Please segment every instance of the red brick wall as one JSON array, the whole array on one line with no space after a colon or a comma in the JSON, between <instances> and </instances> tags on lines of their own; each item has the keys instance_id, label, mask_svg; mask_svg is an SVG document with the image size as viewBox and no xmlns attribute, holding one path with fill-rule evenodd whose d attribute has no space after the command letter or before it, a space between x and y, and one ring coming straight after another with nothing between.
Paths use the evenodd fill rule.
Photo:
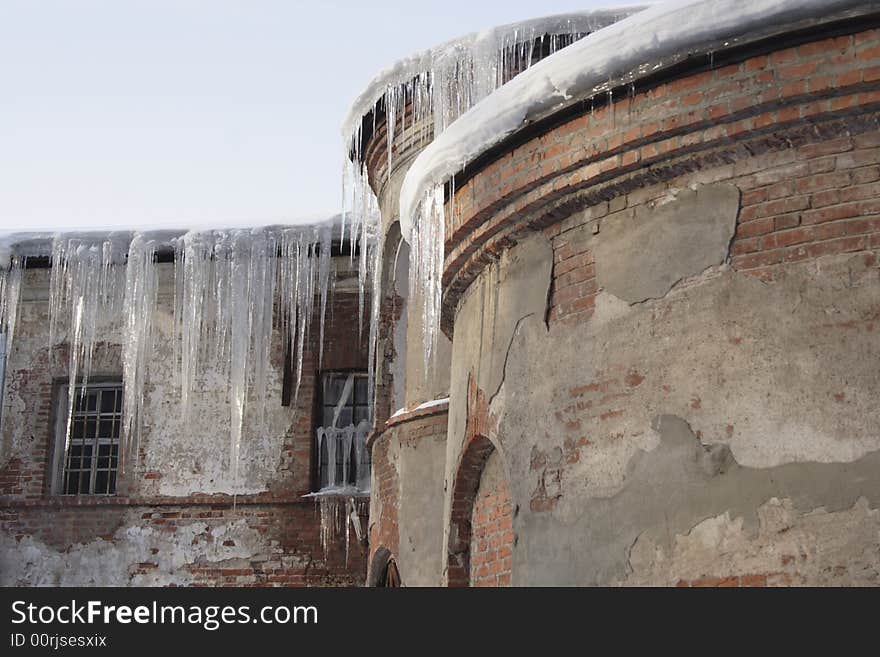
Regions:
<instances>
[{"instance_id":1,"label":"red brick wall","mask_svg":"<svg viewBox=\"0 0 880 657\"><path fill-rule=\"evenodd\" d=\"M563 238L554 241L554 260L551 284L550 308L547 319L551 322L561 321L571 323L588 319L592 314L598 289L593 255L590 249L571 245Z\"/></svg>"},{"instance_id":2,"label":"red brick wall","mask_svg":"<svg viewBox=\"0 0 880 657\"><path fill-rule=\"evenodd\" d=\"M137 526L163 534L173 541L175 534L196 523L205 523L208 527L195 538L209 550L214 539L211 529L244 519L249 527L264 536L265 542L256 555L216 562L203 559L184 565L176 577L191 578L193 586L362 586L366 565L366 546L357 543L352 532L347 556L343 534L327 544L326 555L321 542L317 502L300 498L274 499L269 496L239 499L234 506L228 496L214 496L213 503L204 497L195 496L190 498L153 498L102 500L77 504L75 500L49 500L25 506L10 506L0 509L0 530L19 539L31 535L62 552L79 543L88 543L98 538L111 542L125 541L116 532L137 516ZM157 569L163 556L154 550L154 558L131 564L128 576L146 575ZM226 536L220 539L225 547L235 547L235 536ZM365 513L361 521L364 526L368 518Z\"/></svg>"},{"instance_id":3,"label":"red brick wall","mask_svg":"<svg viewBox=\"0 0 880 657\"><path fill-rule=\"evenodd\" d=\"M755 172L735 180L743 191L741 214L732 251L734 268L770 280L778 266L831 254L880 248L880 132L873 131L863 134L843 137L796 148L793 162Z\"/></svg>"},{"instance_id":4,"label":"red brick wall","mask_svg":"<svg viewBox=\"0 0 880 657\"><path fill-rule=\"evenodd\" d=\"M505 477L500 477L490 480L484 476L481 481L474 504L471 522L470 571L470 585L480 587L509 586L511 582L513 535L511 505L509 486Z\"/></svg>"},{"instance_id":5,"label":"red brick wall","mask_svg":"<svg viewBox=\"0 0 880 657\"><path fill-rule=\"evenodd\" d=\"M398 480L397 461L389 455L390 440L389 436L382 436L372 445L372 480L371 495L380 499L381 516L371 513L369 529L370 563L372 562L372 557L378 549L385 548L395 555L399 553L398 509L399 505L398 493L399 485Z\"/></svg>"},{"instance_id":6,"label":"red brick wall","mask_svg":"<svg viewBox=\"0 0 880 657\"><path fill-rule=\"evenodd\" d=\"M400 446L409 447L416 446L419 441L446 435L448 418L446 406L442 406L412 412L392 418L385 425L382 432L375 435L371 447L373 480L372 496L381 501L371 509L369 547L370 551L369 564L373 564L373 557L377 551L384 548L396 556L400 554L400 531L399 522L400 492L399 465L394 447ZM407 583L407 574L399 562L403 584Z\"/></svg>"},{"instance_id":7,"label":"red brick wall","mask_svg":"<svg viewBox=\"0 0 880 657\"><path fill-rule=\"evenodd\" d=\"M194 522L209 525L204 539L207 550L212 540L211 528L242 520L265 540L245 562L227 566L214 563L206 557L184 566L180 575L199 585L224 586L363 585L366 569L367 547L356 542L352 532L347 556L344 533L330 542L325 555L320 536L320 515L316 502L301 497L312 488L314 412L320 369L366 369L366 339L358 341L358 294L337 293L328 304L323 365L317 364L319 327L317 315L303 359L303 372L295 423L285 437L276 475L267 492L253 495L196 495L173 497L159 495L162 472L131 469L120 475L119 495L109 498L63 498L50 495L49 446L53 438L52 423L53 379L67 373L51 369L46 349L24 369L7 372L7 382L29 406L28 411L35 420L32 434L23 437L22 457L11 459L0 472L0 530L19 541L30 535L60 552L101 539L119 544L127 540L115 532L131 525L161 533L171 540ZM93 373L118 375L121 371L118 345L101 344L96 350ZM131 565L129 577L147 574L157 568L157 560ZM275 366L280 368L283 355L279 349L272 354ZM149 435L141 440L141 450L149 449ZM366 528L367 512L363 512L362 525ZM62 352L56 362L67 363Z\"/></svg>"},{"instance_id":8,"label":"red brick wall","mask_svg":"<svg viewBox=\"0 0 880 657\"><path fill-rule=\"evenodd\" d=\"M858 262L874 268L880 263L880 33L876 30L812 42L658 83L633 93L615 93L611 107L601 101L583 114L544 132L518 135L507 152L456 179L454 204L447 205L443 329L451 335L463 293L502 252L539 231L551 240L554 256L547 319L551 329L555 323L590 322L598 289L592 236L625 217L643 217L642 210L673 197L672 192L696 184L727 183L740 189L740 209L726 264L704 276L743 282L731 271L768 281L782 277L786 266L830 254L857 253ZM554 514L569 519L585 506L588 495L571 473L592 472L593 458L614 457L620 443L640 435L631 418L656 408L645 403L646 397L660 400L656 409L667 412L667 400L675 395L666 380L647 378L659 374L599 343L594 352L585 350L584 374L568 369L559 381L547 381L554 395L537 413L547 412L547 437L506 436L505 448L512 463L526 463L519 477L527 477L530 493L522 501L527 514ZM681 585L735 585L792 584L777 557L763 565L747 564L733 578L709 577L721 571L706 570L706 577L689 577ZM697 390L668 403L685 419L707 404ZM734 421L713 420L713 441L734 436ZM482 565L477 538L471 541L469 566L472 580ZM531 563L523 580L537 573L555 576L554 569ZM531 376L541 376L529 354L517 357ZM461 546L450 546L449 581L462 561L451 558ZM580 357L571 341L560 344L561 353ZM876 330L876 317L866 313L865 332ZM611 318L595 328L598 339L609 329ZM659 300L656 305L658 326L667 308ZM459 489L451 491L453 514L458 506ZM454 514L452 540L463 525ZM575 334L568 330L550 332L567 340ZM476 533L480 511L468 517ZM503 415L522 418L501 406ZM809 268L792 267L792 276ZM522 439L531 442L520 454Z\"/></svg>"},{"instance_id":9,"label":"red brick wall","mask_svg":"<svg viewBox=\"0 0 880 657\"><path fill-rule=\"evenodd\" d=\"M450 334L457 300L484 265L530 230L542 229L552 238L579 224L650 201L647 188L661 189L664 182L716 168L717 180L731 181L743 190L743 209L733 248L733 267L767 279L773 266L826 254L880 248L877 166L880 122L880 31L870 30L856 34L820 40L663 83L633 96L626 94L515 147L455 186L455 213L447 212L443 327ZM594 284L589 254L570 252L562 239L557 244L551 321L573 316L575 321L589 317Z\"/></svg>"}]
</instances>

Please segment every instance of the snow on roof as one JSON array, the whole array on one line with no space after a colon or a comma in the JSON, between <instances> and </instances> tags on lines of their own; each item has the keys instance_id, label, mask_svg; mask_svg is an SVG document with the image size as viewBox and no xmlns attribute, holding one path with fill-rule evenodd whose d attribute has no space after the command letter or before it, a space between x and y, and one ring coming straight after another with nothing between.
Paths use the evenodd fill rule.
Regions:
<instances>
[{"instance_id":1,"label":"snow on roof","mask_svg":"<svg viewBox=\"0 0 880 657\"><path fill-rule=\"evenodd\" d=\"M706 53L735 43L740 44L777 34L800 23L809 24L834 18L857 15L877 9L877 3L863 0L673 0L649 8L596 31L532 66L479 102L453 122L422 151L408 170L400 195L400 223L403 234L409 241L412 224L420 203L430 188L446 182L480 154L529 123L582 99L666 67L696 53Z\"/></svg>"},{"instance_id":2,"label":"snow on roof","mask_svg":"<svg viewBox=\"0 0 880 657\"><path fill-rule=\"evenodd\" d=\"M395 63L377 74L353 103L342 125L342 134L347 140L353 135L362 118L370 113L378 101L386 94L387 90L407 83L420 74L431 71L439 63L449 58L458 58L463 51L475 51L486 48L496 51L516 43L533 40L545 34L589 33L644 9L643 5L618 7L607 9L554 15L495 27L466 35L412 55Z\"/></svg>"},{"instance_id":3,"label":"snow on roof","mask_svg":"<svg viewBox=\"0 0 880 657\"><path fill-rule=\"evenodd\" d=\"M45 256L51 254L53 241L57 238L80 239L84 242L93 242L108 241L119 243L122 247L121 252L127 252L127 246L136 235L144 235L147 239L155 241L159 249L173 247L175 240L189 233L215 233L252 230L279 231L287 229L326 226L337 229L341 224L341 215L337 214L332 216L308 217L293 220L289 223L262 226L256 225L247 225L216 227L200 225L188 227L172 228L155 225L146 225L124 229L95 229L87 227L79 227L53 231L16 231L0 229L0 268L6 268L13 255L29 257Z\"/></svg>"}]
</instances>

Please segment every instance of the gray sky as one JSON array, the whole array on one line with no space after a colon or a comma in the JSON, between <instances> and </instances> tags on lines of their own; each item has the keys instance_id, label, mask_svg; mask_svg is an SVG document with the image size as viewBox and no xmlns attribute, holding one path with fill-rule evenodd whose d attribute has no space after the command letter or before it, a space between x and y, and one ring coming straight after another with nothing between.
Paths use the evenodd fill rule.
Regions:
<instances>
[{"instance_id":1,"label":"gray sky","mask_svg":"<svg viewBox=\"0 0 880 657\"><path fill-rule=\"evenodd\" d=\"M641 3L623 0L534 0L413 2L394 0L302 2L271 0L0 0L0 231L51 230L68 227L225 226L289 222L339 212L342 151L340 126L351 103L375 74L401 57L476 30L540 15Z\"/></svg>"}]
</instances>

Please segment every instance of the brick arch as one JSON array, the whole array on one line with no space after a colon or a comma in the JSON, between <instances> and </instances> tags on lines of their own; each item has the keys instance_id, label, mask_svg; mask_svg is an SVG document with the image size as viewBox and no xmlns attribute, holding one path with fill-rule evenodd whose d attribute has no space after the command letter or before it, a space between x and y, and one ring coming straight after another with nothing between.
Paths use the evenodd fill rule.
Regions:
<instances>
[{"instance_id":1,"label":"brick arch","mask_svg":"<svg viewBox=\"0 0 880 657\"><path fill-rule=\"evenodd\" d=\"M451 587L470 585L470 551L472 532L472 515L482 473L486 463L495 449L491 441L483 435L475 435L470 439L463 452L461 462L456 474L453 487L448 550L447 585Z\"/></svg>"},{"instance_id":2,"label":"brick arch","mask_svg":"<svg viewBox=\"0 0 880 657\"><path fill-rule=\"evenodd\" d=\"M500 452L493 451L488 458L483 469L473 507L471 519L471 531L469 555L469 582L471 586L480 587L510 586L511 582L512 553L513 549L512 509L509 482L504 470L503 460Z\"/></svg>"},{"instance_id":3,"label":"brick arch","mask_svg":"<svg viewBox=\"0 0 880 657\"><path fill-rule=\"evenodd\" d=\"M495 445L487 436L489 429L488 404L484 393L471 377L468 387L468 414L465 443L453 483L451 511L448 542L447 585L451 587L475 585L501 585L510 583L510 564L513 538L511 505L508 481L502 463L495 478L499 485L487 489L481 486L491 458L501 459L501 453L496 453ZM475 579L471 577L473 564L487 567L487 571Z\"/></svg>"}]
</instances>

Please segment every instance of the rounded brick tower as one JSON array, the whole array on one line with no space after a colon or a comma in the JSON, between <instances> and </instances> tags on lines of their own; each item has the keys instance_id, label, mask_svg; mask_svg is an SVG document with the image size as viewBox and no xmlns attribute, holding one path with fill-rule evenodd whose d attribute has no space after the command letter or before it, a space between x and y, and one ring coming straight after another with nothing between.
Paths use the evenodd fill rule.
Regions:
<instances>
[{"instance_id":1,"label":"rounded brick tower","mask_svg":"<svg viewBox=\"0 0 880 657\"><path fill-rule=\"evenodd\" d=\"M880 313L880 34L876 4L860 2L740 3L706 0L652 8L592 35L520 75L473 109L418 157L403 190L446 180L442 330L452 342L444 487L432 491L444 497L442 573L437 583L540 585L880 585ZM548 79L558 86L560 102L544 102ZM518 124L497 117L519 102Z\"/></svg>"},{"instance_id":2,"label":"rounded brick tower","mask_svg":"<svg viewBox=\"0 0 880 657\"><path fill-rule=\"evenodd\" d=\"M375 414L376 430L370 440L373 478L371 499L376 502L371 513L369 583L379 583L393 560L404 585L432 585L440 581L442 564L442 517L448 404L452 342L440 334L432 359L425 363L422 335L425 328L420 287L409 287L409 244L401 238L398 207L401 185L414 159L455 118L483 96L538 61L590 33L634 13L636 7L624 9L556 16L497 28L459 39L416 55L378 76L355 102L344 129L349 157L362 171L378 202L381 225L381 293ZM489 70L489 77L475 79Z\"/></svg>"}]
</instances>

